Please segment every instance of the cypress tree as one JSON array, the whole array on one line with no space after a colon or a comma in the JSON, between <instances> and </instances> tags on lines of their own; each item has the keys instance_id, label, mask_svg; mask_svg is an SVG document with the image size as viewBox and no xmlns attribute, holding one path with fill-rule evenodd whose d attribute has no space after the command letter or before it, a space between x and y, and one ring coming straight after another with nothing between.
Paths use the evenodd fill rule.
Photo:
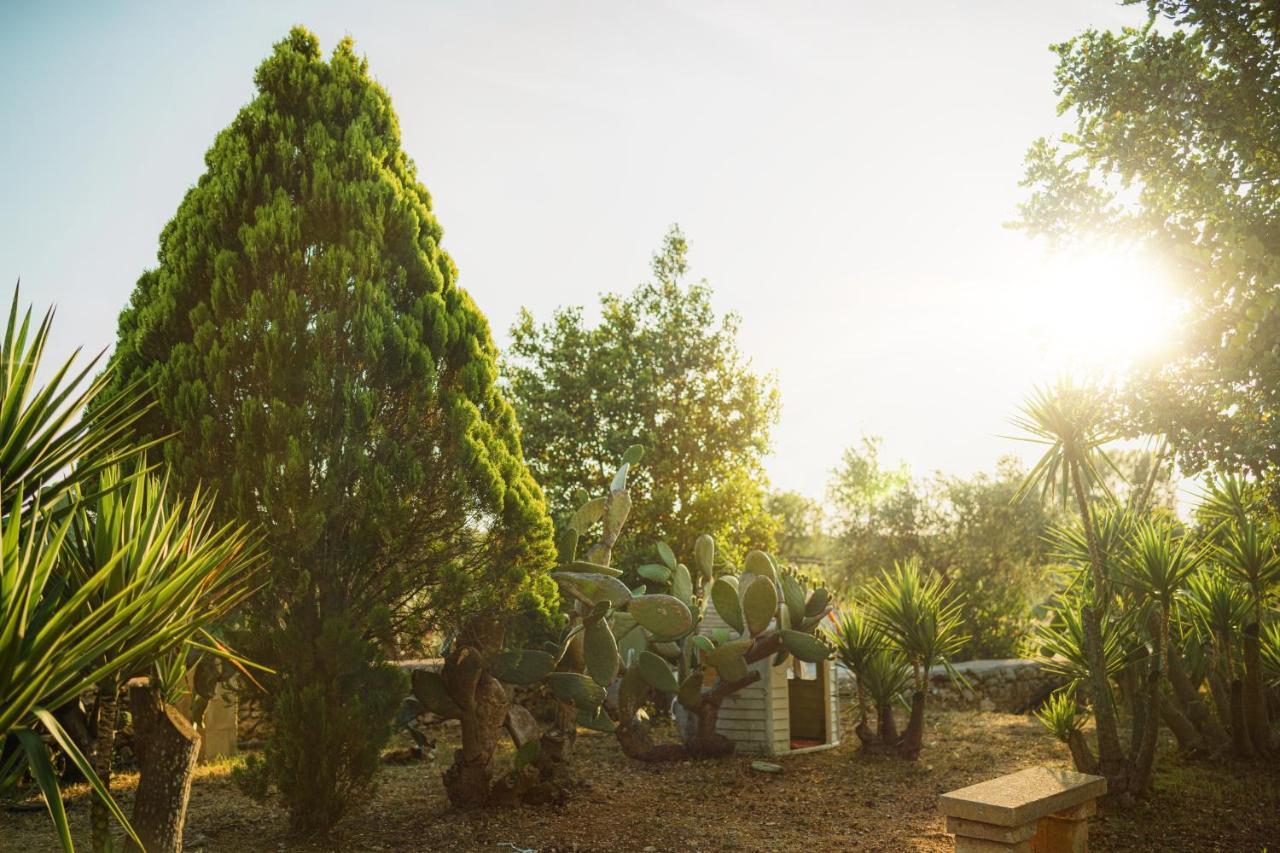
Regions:
<instances>
[{"instance_id":1,"label":"cypress tree","mask_svg":"<svg viewBox=\"0 0 1280 853\"><path fill-rule=\"evenodd\" d=\"M271 556L270 585L248 616L250 650L277 668L264 701L275 728L267 761L301 832L324 831L340 815L348 794L369 780L405 687L386 659L388 648L482 614L547 614L556 595L544 572L553 561L552 530L541 492L524 463L514 411L496 389L497 355L485 317L457 283L457 269L441 247L442 231L412 161L404 154L390 97L372 78L348 37L324 60L315 35L295 27L255 72L257 95L218 136L205 158L206 170L161 233L157 266L143 273L120 320L116 362L121 387L140 380L152 387L156 402L140 429L152 437L170 436L164 452L180 482L215 487L224 512L260 524Z\"/></svg>"}]
</instances>

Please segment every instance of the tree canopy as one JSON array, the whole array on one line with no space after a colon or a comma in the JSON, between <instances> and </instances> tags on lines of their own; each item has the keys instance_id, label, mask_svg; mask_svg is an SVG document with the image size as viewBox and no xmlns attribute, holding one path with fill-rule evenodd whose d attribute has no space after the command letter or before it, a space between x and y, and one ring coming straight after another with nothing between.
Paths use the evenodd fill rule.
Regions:
<instances>
[{"instance_id":1,"label":"tree canopy","mask_svg":"<svg viewBox=\"0 0 1280 853\"><path fill-rule=\"evenodd\" d=\"M682 284L687 270L687 242L674 226L651 263L654 280L627 294L602 295L600 323L590 326L581 307L560 308L547 323L540 324L525 310L513 328L505 374L519 418L528 458L557 515L575 510L575 490L607 481L616 459L634 442L646 447L644 463L634 475L635 517L629 528L643 532L643 543L624 537L614 551L621 563L664 537L678 553L692 553L694 539L703 532L713 536L725 556L736 561L748 548L771 546L774 522L764 508L763 460L778 413L778 393L771 378L754 373L737 346L738 316L716 314L707 283Z\"/></svg>"},{"instance_id":2,"label":"tree canopy","mask_svg":"<svg viewBox=\"0 0 1280 853\"><path fill-rule=\"evenodd\" d=\"M1276 283L1280 276L1280 85L1280 56L1276 42L1280 11L1248 0L1148 0L1150 24L1117 32L1089 30L1055 47L1059 60L1055 77L1061 111L1075 119L1071 132L1035 142L1028 155L1025 183L1032 191L1022 208L1022 226L1059 241L1115 237L1147 243L1175 268L1189 306L1179 354L1133 381L1129 394L1133 430L1167 434L1185 471L1192 473L1216 466L1274 479L1280 459L1280 354Z\"/></svg>"},{"instance_id":3,"label":"tree canopy","mask_svg":"<svg viewBox=\"0 0 1280 853\"><path fill-rule=\"evenodd\" d=\"M115 356L119 388L140 381L152 388L156 404L138 422L145 436L173 435L164 452L182 484L204 483L216 489L226 512L262 527L271 561L270 590L256 610L255 634L275 639L260 653L280 656L282 692L272 700L279 715L293 713L301 729L281 735L282 751L295 747L292 783L303 784L346 761L356 782L370 774L399 698L377 664L394 638L412 640L428 628L492 609L546 611L556 596L543 572L553 560L553 531L541 492L523 460L514 412L497 387L497 354L485 317L459 283L428 194L404 150L391 102L347 37L325 61L315 35L296 27L256 70L256 95L207 151L205 171L161 233L157 266L143 274L121 319ZM326 824L342 807L343 781L337 780L321 798L295 811L295 817ZM354 745L324 742L345 725ZM308 751L333 754L308 766ZM316 717L316 702L330 709L328 718Z\"/></svg>"}]
</instances>

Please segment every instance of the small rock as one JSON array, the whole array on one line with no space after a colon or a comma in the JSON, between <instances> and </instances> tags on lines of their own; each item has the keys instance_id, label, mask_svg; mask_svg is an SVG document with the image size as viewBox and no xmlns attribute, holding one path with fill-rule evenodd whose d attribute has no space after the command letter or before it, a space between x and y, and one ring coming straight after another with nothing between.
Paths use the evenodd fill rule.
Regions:
<instances>
[{"instance_id":1,"label":"small rock","mask_svg":"<svg viewBox=\"0 0 1280 853\"><path fill-rule=\"evenodd\" d=\"M762 761L753 761L750 766L755 771L774 774L783 773L783 767L778 764Z\"/></svg>"}]
</instances>

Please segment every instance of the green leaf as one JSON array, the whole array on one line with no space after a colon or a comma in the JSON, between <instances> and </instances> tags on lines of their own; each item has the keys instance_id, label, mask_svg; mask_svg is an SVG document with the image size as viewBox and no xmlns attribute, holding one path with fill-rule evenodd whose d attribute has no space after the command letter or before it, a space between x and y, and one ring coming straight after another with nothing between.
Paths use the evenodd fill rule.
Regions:
<instances>
[{"instance_id":1,"label":"green leaf","mask_svg":"<svg viewBox=\"0 0 1280 853\"><path fill-rule=\"evenodd\" d=\"M818 663L827 659L830 655L829 647L813 635L793 630L779 630L779 637L784 647L793 655L800 660L812 663Z\"/></svg>"},{"instance_id":2,"label":"green leaf","mask_svg":"<svg viewBox=\"0 0 1280 853\"><path fill-rule=\"evenodd\" d=\"M74 847L57 777L49 758L47 748L36 733L28 729L20 728L12 731L27 754L27 761L31 774L44 796L47 809L64 851L74 853Z\"/></svg>"},{"instance_id":3,"label":"green leaf","mask_svg":"<svg viewBox=\"0 0 1280 853\"><path fill-rule=\"evenodd\" d=\"M63 752L84 777L98 798L104 804L131 839L141 847L141 842L131 824L110 794L108 789L94 771L91 764L71 738L66 733L53 715L42 708L36 708L33 713L41 722Z\"/></svg>"},{"instance_id":4,"label":"green leaf","mask_svg":"<svg viewBox=\"0 0 1280 853\"><path fill-rule=\"evenodd\" d=\"M644 453L644 447L639 444L631 444L623 454L622 461L633 466L642 460Z\"/></svg>"},{"instance_id":5,"label":"green leaf","mask_svg":"<svg viewBox=\"0 0 1280 853\"><path fill-rule=\"evenodd\" d=\"M671 588L671 594L690 608L693 604L693 584L688 568L683 564L678 564L672 573Z\"/></svg>"},{"instance_id":6,"label":"green leaf","mask_svg":"<svg viewBox=\"0 0 1280 853\"><path fill-rule=\"evenodd\" d=\"M555 667L555 656L541 650L512 650L502 652L492 657L488 663L488 671L497 679L507 683L526 686L538 683L548 675Z\"/></svg>"}]
</instances>

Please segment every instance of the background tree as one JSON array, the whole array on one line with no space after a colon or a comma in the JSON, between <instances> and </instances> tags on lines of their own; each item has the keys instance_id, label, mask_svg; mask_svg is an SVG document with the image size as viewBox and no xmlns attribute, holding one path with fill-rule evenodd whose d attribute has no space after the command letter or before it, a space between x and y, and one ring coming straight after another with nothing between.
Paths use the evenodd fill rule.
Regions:
<instances>
[{"instance_id":1,"label":"background tree","mask_svg":"<svg viewBox=\"0 0 1280 853\"><path fill-rule=\"evenodd\" d=\"M1276 284L1280 276L1280 91L1279 10L1247 0L1144 0L1154 19L1147 27L1112 32L1089 30L1054 48L1060 58L1055 77L1061 111L1074 117L1074 129L1055 140L1040 139L1029 150L1025 183L1033 191L1022 208L1022 227L1061 242L1119 236L1147 244L1175 269L1188 305L1179 353L1133 380L1129 390L1133 431L1168 435L1183 470L1192 474L1213 466L1272 480L1272 503L1276 503L1280 457L1280 312Z\"/></svg>"},{"instance_id":2,"label":"background tree","mask_svg":"<svg viewBox=\"0 0 1280 853\"><path fill-rule=\"evenodd\" d=\"M830 537L826 534L823 507L821 503L795 491L773 492L767 498L766 509L776 522L775 539L777 543L777 555L783 562L817 567L820 574L829 557L831 549Z\"/></svg>"},{"instance_id":3,"label":"background tree","mask_svg":"<svg viewBox=\"0 0 1280 853\"><path fill-rule=\"evenodd\" d=\"M616 547L615 562L625 565L634 556L652 557L652 542L662 538L680 553L690 553L700 532L713 536L728 559L738 562L750 547L771 548L774 524L764 507L765 485L762 462L769 445L769 432L778 415L778 393L772 380L754 373L737 346L738 317L732 313L716 316L706 282L685 285L687 243L677 227L672 227L652 263L653 280L629 293L602 296L600 323L589 327L580 307L562 308L542 326L525 310L514 326L504 374L519 418L526 455L557 516L567 516L577 505L572 496L582 485L608 479L614 462L634 442L646 446L645 464L632 483L636 512L629 530L643 531L643 545L625 534Z\"/></svg>"},{"instance_id":4,"label":"background tree","mask_svg":"<svg viewBox=\"0 0 1280 853\"><path fill-rule=\"evenodd\" d=\"M554 594L542 572L553 560L552 529L540 491L524 464L513 410L496 389L496 353L484 316L457 283L456 267L440 246L442 232L411 160L401 151L398 125L388 94L374 82L348 38L324 61L315 35L295 27L256 71L257 96L218 137L206 156L206 170L161 234L157 267L143 274L121 319L115 361L122 384L142 380L154 387L156 404L138 423L147 436L175 435L164 451L180 484L203 482L215 488L227 513L262 526L270 559L270 588L250 617L248 654L278 669L264 703L275 725L267 757L299 831L324 830L340 816L352 793L369 780L405 688L385 649L431 629L497 610L543 611Z\"/></svg>"},{"instance_id":5,"label":"background tree","mask_svg":"<svg viewBox=\"0 0 1280 853\"><path fill-rule=\"evenodd\" d=\"M958 660L1016 657L1035 610L1050 590L1051 557L1044 551L1043 536L1060 513L1051 505L1039 500L1013 501L1026 472L1014 457L1000 459L993 474L982 472L967 478L937 474L926 480L915 480L905 466L888 467L880 459L880 439L866 436L858 444L846 450L841 467L834 473L829 493L834 515L827 575L846 598L857 595L863 586L898 562L918 561L923 572L940 575L959 604L963 640L953 657Z\"/></svg>"}]
</instances>

